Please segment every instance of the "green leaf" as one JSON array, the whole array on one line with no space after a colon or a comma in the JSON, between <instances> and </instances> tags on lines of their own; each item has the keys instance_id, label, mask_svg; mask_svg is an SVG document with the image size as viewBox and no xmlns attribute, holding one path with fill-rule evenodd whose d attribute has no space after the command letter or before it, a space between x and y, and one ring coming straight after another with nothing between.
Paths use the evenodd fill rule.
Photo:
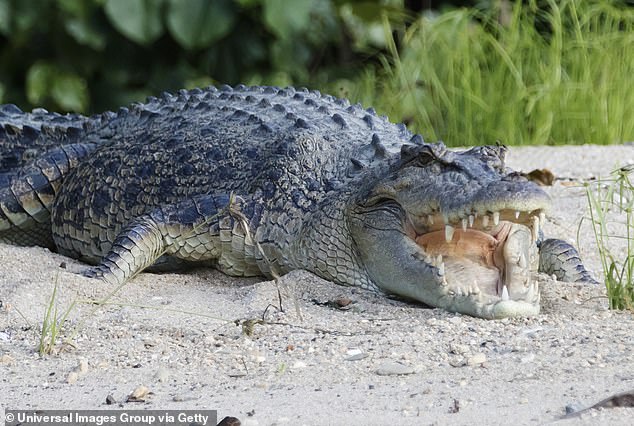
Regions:
<instances>
[{"instance_id":1,"label":"green leaf","mask_svg":"<svg viewBox=\"0 0 634 426\"><path fill-rule=\"evenodd\" d=\"M0 0L0 33L5 35L9 35L10 27L10 6L8 0Z\"/></svg>"},{"instance_id":2,"label":"green leaf","mask_svg":"<svg viewBox=\"0 0 634 426\"><path fill-rule=\"evenodd\" d=\"M29 2L19 1L10 2L10 13L12 37L17 33L21 33L26 34L36 30L39 32L47 32L51 21L50 17L52 13L51 9L51 4L46 0L34 0Z\"/></svg>"},{"instance_id":3,"label":"green leaf","mask_svg":"<svg viewBox=\"0 0 634 426\"><path fill-rule=\"evenodd\" d=\"M274 42L271 47L271 59L274 65L274 68L280 71L284 71L297 81L307 81L309 74L306 65L310 58L310 48L304 44L292 39L282 39Z\"/></svg>"},{"instance_id":4,"label":"green leaf","mask_svg":"<svg viewBox=\"0 0 634 426\"><path fill-rule=\"evenodd\" d=\"M316 2L312 0L294 0L291 4L286 0L262 0L264 8L264 20L268 28L282 39L289 39L297 32L308 27L310 20L310 14ZM320 2L325 0L317 0Z\"/></svg>"},{"instance_id":5,"label":"green leaf","mask_svg":"<svg viewBox=\"0 0 634 426\"><path fill-rule=\"evenodd\" d=\"M80 16L85 15L86 11L91 7L95 0L88 1L84 0L56 0L57 5L59 9L65 13L74 16Z\"/></svg>"},{"instance_id":6,"label":"green leaf","mask_svg":"<svg viewBox=\"0 0 634 426\"><path fill-rule=\"evenodd\" d=\"M162 35L164 30L161 19L161 12L163 4L163 0L106 0L105 7L105 11L108 18L112 24L118 31L131 40L139 44L146 45L151 43L157 39Z\"/></svg>"},{"instance_id":7,"label":"green leaf","mask_svg":"<svg viewBox=\"0 0 634 426\"><path fill-rule=\"evenodd\" d=\"M169 0L169 8L167 16L167 25L171 34L180 45L188 49L193 49L207 47L213 42L228 34L235 21L236 15L232 0L216 0L212 1L202 0Z\"/></svg>"},{"instance_id":8,"label":"green leaf","mask_svg":"<svg viewBox=\"0 0 634 426\"><path fill-rule=\"evenodd\" d=\"M68 73L58 73L53 83L51 90L51 96L62 109L69 111L84 112L88 105L89 97L86 83L84 79L74 74Z\"/></svg>"},{"instance_id":9,"label":"green leaf","mask_svg":"<svg viewBox=\"0 0 634 426\"><path fill-rule=\"evenodd\" d=\"M57 6L60 10L64 28L71 37L80 44L87 46L95 50L99 51L103 50L106 44L106 37L105 32L101 25L96 25L97 21L96 16L100 14L101 5L95 3L101 0L56 0Z\"/></svg>"},{"instance_id":10,"label":"green leaf","mask_svg":"<svg viewBox=\"0 0 634 426\"><path fill-rule=\"evenodd\" d=\"M69 19L64 24L66 31L70 35L80 44L88 46L95 50L102 51L106 44L106 37L96 28L88 22L82 19Z\"/></svg>"},{"instance_id":11,"label":"green leaf","mask_svg":"<svg viewBox=\"0 0 634 426\"><path fill-rule=\"evenodd\" d=\"M366 23L369 24L377 22L381 22L384 16L388 17L392 21L401 22L406 17L406 13L402 6L399 5L381 2L367 1L360 1L358 2L350 2L347 6L351 8L352 13Z\"/></svg>"},{"instance_id":12,"label":"green leaf","mask_svg":"<svg viewBox=\"0 0 634 426\"><path fill-rule=\"evenodd\" d=\"M44 62L37 62L28 69L26 80L26 91L28 101L35 105L42 105L48 94L48 88L52 80L53 80L54 68L51 64Z\"/></svg>"},{"instance_id":13,"label":"green leaf","mask_svg":"<svg viewBox=\"0 0 634 426\"><path fill-rule=\"evenodd\" d=\"M235 0L238 5L242 8L249 8L254 7L262 3L262 0Z\"/></svg>"},{"instance_id":14,"label":"green leaf","mask_svg":"<svg viewBox=\"0 0 634 426\"><path fill-rule=\"evenodd\" d=\"M217 82L209 76L200 76L192 78L186 80L183 87L187 89L191 89L205 87L216 84Z\"/></svg>"},{"instance_id":15,"label":"green leaf","mask_svg":"<svg viewBox=\"0 0 634 426\"><path fill-rule=\"evenodd\" d=\"M84 79L75 74L59 69L56 65L42 61L32 65L27 73L26 83L27 97L30 102L35 105L44 105L50 100L54 101L55 106L67 111L84 112L88 106L89 97L87 85Z\"/></svg>"}]
</instances>

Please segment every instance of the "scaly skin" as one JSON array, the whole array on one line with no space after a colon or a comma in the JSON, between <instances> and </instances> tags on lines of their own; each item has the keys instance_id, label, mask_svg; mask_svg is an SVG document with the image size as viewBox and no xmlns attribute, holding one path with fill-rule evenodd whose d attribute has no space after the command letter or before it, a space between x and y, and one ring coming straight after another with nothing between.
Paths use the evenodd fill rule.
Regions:
<instances>
[{"instance_id":1,"label":"scaly skin","mask_svg":"<svg viewBox=\"0 0 634 426\"><path fill-rule=\"evenodd\" d=\"M543 270L560 274L559 279L591 280L575 253L544 243L552 252L537 254L541 221L551 202L544 192L504 166L505 147L478 147L462 152L448 151L442 143L427 144L404 128L346 101L304 90L238 86L178 92L95 117L61 116L40 110L27 114L10 105L0 108L0 240L20 244L41 244L96 265L85 273L111 283L122 283L148 267L165 271L200 262L235 276L280 275L295 269L306 269L332 282L400 295L433 306L486 318L533 315L539 312L539 289L533 278L539 262Z\"/></svg>"}]
</instances>

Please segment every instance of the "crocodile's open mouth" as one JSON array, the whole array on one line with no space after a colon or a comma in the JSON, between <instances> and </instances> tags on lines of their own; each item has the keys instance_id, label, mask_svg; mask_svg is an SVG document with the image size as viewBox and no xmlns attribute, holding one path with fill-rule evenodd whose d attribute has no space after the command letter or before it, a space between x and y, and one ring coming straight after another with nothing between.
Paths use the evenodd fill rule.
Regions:
<instances>
[{"instance_id":1,"label":"crocodile's open mouth","mask_svg":"<svg viewBox=\"0 0 634 426\"><path fill-rule=\"evenodd\" d=\"M496 316L505 316L503 312L512 312L514 316L520 314L534 315L539 308L540 290L534 278L538 263L537 241L541 225L545 216L542 210L526 212L511 210L500 211L481 215L470 215L448 224L441 214L423 217L410 218L411 236L422 250L425 262L431 265L441 279L444 294L448 297L456 299L456 303L460 305L460 299L470 303L476 302L483 310L489 311Z\"/></svg>"}]
</instances>

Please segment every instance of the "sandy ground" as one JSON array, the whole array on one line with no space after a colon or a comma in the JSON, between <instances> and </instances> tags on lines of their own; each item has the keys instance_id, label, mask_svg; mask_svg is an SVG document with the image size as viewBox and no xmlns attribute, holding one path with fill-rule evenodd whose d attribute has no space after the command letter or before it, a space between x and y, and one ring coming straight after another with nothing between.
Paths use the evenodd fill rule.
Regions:
<instances>
[{"instance_id":1,"label":"sandy ground","mask_svg":"<svg viewBox=\"0 0 634 426\"><path fill-rule=\"evenodd\" d=\"M634 320L631 313L608 311L604 288L557 282L541 274L542 313L535 318L492 321L482 320L406 303L325 282L301 270L283 277L279 282L230 278L212 270L198 270L185 274L142 274L111 297L107 306L97 307L86 302L104 299L112 289L68 271L79 270L79 263L40 248L20 248L0 244L0 406L4 409L109 409L217 409L219 418L232 414L246 425L304 425L547 424L632 424L634 408L594 410L561 422L566 407L586 407L616 393L634 390ZM577 242L589 268L598 278L601 267L587 219L581 224L580 241L575 241L580 220L587 214L584 190L570 183L605 174L615 166L634 162L634 145L604 147L514 148L507 163L524 171L546 167L561 179L548 189L555 203L546 225L546 234ZM77 301L62 329L63 337L72 336L73 345L56 344L53 355L38 356L39 329L56 282L59 315ZM143 402L126 402L127 396L143 385L149 390ZM353 301L345 310L327 302L343 298ZM254 323L246 336L242 321L264 319L266 323Z\"/></svg>"}]
</instances>

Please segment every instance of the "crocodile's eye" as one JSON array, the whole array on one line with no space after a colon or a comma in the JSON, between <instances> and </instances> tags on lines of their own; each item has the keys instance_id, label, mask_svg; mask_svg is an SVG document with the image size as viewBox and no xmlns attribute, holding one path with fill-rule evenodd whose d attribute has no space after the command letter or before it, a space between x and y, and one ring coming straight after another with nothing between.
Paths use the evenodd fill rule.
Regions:
<instances>
[{"instance_id":1,"label":"crocodile's eye","mask_svg":"<svg viewBox=\"0 0 634 426\"><path fill-rule=\"evenodd\" d=\"M424 145L426 146L423 146L421 151L418 156L418 161L420 165L425 165L432 161L436 160L438 158L436 154L432 149L430 146Z\"/></svg>"},{"instance_id":2,"label":"crocodile's eye","mask_svg":"<svg viewBox=\"0 0 634 426\"><path fill-rule=\"evenodd\" d=\"M401 148L401 159L404 164L415 166L424 166L437 159L437 157L435 153L430 145L403 145Z\"/></svg>"},{"instance_id":3,"label":"crocodile's eye","mask_svg":"<svg viewBox=\"0 0 634 426\"><path fill-rule=\"evenodd\" d=\"M507 150L508 150L506 146L498 142L495 146L479 146L474 148L470 151L479 156L491 166L497 168L504 169L505 165L505 158Z\"/></svg>"},{"instance_id":4,"label":"crocodile's eye","mask_svg":"<svg viewBox=\"0 0 634 426\"><path fill-rule=\"evenodd\" d=\"M507 150L506 146L499 144L495 146L485 146L479 147L481 155L493 158L497 158L503 160L505 156Z\"/></svg>"}]
</instances>

